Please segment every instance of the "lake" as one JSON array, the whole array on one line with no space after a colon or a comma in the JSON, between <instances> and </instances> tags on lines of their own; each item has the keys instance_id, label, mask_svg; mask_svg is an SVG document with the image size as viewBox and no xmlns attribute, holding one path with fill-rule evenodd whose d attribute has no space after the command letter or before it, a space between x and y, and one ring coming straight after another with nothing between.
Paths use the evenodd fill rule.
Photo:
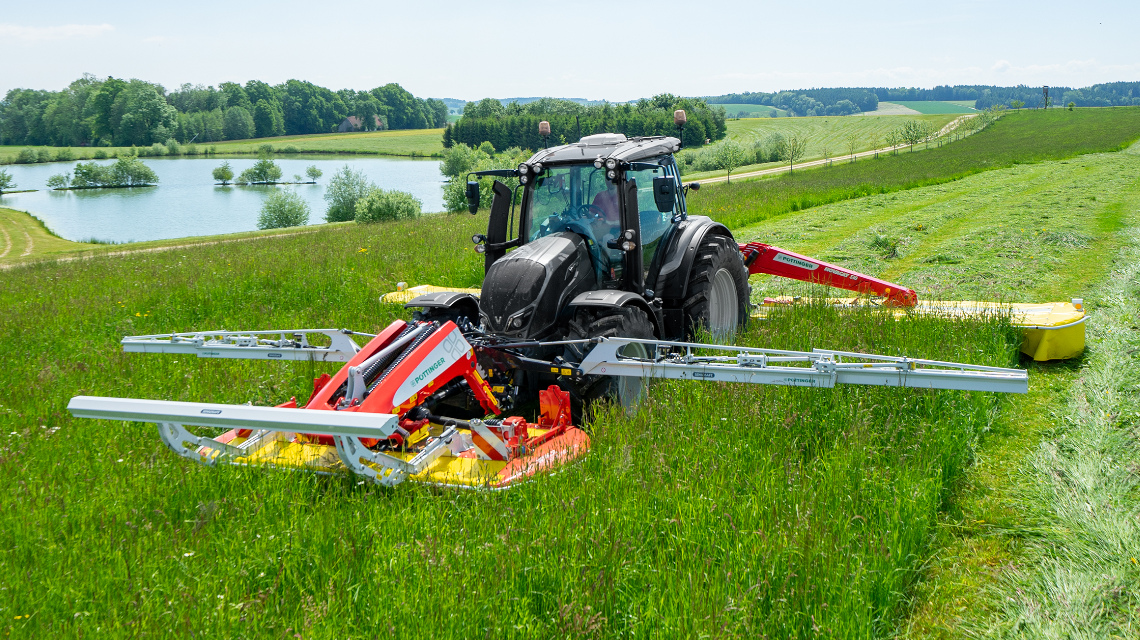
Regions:
<instances>
[{"instance_id":1,"label":"lake","mask_svg":"<svg viewBox=\"0 0 1140 640\"><path fill-rule=\"evenodd\" d=\"M347 164L380 187L410 192L423 202L423 212L443 211L442 186L444 181L439 171L440 161L351 156L334 159L311 157L274 158L288 181L296 174L304 175L307 166L316 165L324 174L315 184L270 186L216 186L211 171L227 159L236 175L256 162L256 158L146 158L141 160L159 175L158 187L56 191L46 189L45 183L51 175L74 171L75 162L3 166L12 175L19 189L40 189L32 193L6 194L0 197L0 206L29 212L44 222L55 234L72 241L99 240L113 242L130 242L239 232L255 230L262 203L276 189L293 189L307 201L311 209L310 224L323 224L327 204L322 197L333 174ZM98 164L113 164L111 159Z\"/></svg>"}]
</instances>

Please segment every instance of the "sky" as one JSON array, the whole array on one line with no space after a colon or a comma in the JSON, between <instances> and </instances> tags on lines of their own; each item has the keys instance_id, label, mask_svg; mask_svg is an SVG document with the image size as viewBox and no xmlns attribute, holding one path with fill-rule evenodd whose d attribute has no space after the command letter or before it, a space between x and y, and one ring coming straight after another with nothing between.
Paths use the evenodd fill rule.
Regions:
<instances>
[{"instance_id":1,"label":"sky","mask_svg":"<svg viewBox=\"0 0 1140 640\"><path fill-rule=\"evenodd\" d=\"M192 2L20 2L9 0L0 15L0 95L15 87L59 90L84 73L154 81L171 90L184 83L211 85L256 79L275 84L294 77L330 88L365 90L395 81L419 97L468 99L549 96L625 101L664 92L691 95L845 86L931 87L942 84L1086 86L1108 81L1140 81L1140 50L1134 30L1140 22L1140 1L968 0L954 3L853 1L773 2L625 2L584 0L559 2L334 2Z\"/></svg>"}]
</instances>

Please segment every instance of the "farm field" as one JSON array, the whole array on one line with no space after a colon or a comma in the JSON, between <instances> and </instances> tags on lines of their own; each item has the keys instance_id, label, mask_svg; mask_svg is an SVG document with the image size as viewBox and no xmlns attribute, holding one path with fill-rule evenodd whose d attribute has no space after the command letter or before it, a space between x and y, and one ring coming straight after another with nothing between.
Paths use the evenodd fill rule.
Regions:
<instances>
[{"instance_id":1,"label":"farm field","mask_svg":"<svg viewBox=\"0 0 1140 640\"><path fill-rule=\"evenodd\" d=\"M464 240L487 226L483 214L434 217L387 225L322 227L311 233L70 262L29 264L2 272L0 343L3 387L22 391L0 397L0 479L10 489L0 501L0 574L5 576L0 604L9 635L170 635L349 637L380 628L398 636L469 637L635 636L872 637L908 628L914 637L942 637L962 619L954 564L985 565L979 540L1005 535L995 557L1019 559L1017 514L994 507L998 530L964 523L985 499L970 494L976 441L985 432L1013 428L1071 381L1033 364L1031 395L1024 399L955 392L929 393L873 388L828 391L677 383L656 384L638 415L601 414L592 425L595 449L582 465L501 494L460 494L407 486L385 491L343 479L194 466L165 450L151 427L72 420L63 409L70 395L85 394L264 404L305 396L326 365L216 361L119 353L121 335L218 327L344 326L370 332L406 312L375 300L399 281L469 287L481 281L481 261ZM809 200L858 196L855 177L830 182L839 166L792 175L826 177L775 199L747 188L779 179L719 186L690 195L691 209L729 222L745 240L755 237L917 285L922 296L1080 296L1105 279L1140 205L1136 154L1104 154L1015 167L1012 153L1034 161L1120 147L1137 136L1133 111L1108 120L1037 120L1038 131L1069 136L1043 150L1008 117L979 135L915 157L939 156L974 140L976 146L923 173L889 158L853 164L889 167L863 174L890 192L790 214ZM1016 338L999 317L961 323L914 317L897 322L873 311L841 315L828 307L804 306L780 311L740 336L741 343L780 348L831 347L1008 366L1016 362ZM997 610L982 588L968 594L979 611L968 628L986 629ZM1050 274L1027 282L1018 270L1041 261ZM392 593L432 595L402 599L398 608L374 606ZM756 278L757 295L778 290ZM907 192L900 188L963 178ZM944 545L952 556L930 561Z\"/></svg>"},{"instance_id":2,"label":"farm field","mask_svg":"<svg viewBox=\"0 0 1140 640\"><path fill-rule=\"evenodd\" d=\"M719 106L725 108L727 118L748 118L771 117L771 113L775 112L779 116L784 116L787 112L778 108L770 106L753 104L726 103L709 106ZM747 115L740 116L742 112Z\"/></svg>"},{"instance_id":3,"label":"farm field","mask_svg":"<svg viewBox=\"0 0 1140 640\"><path fill-rule=\"evenodd\" d=\"M925 115L936 114L958 114L977 113L977 110L973 108L972 104L966 105L948 101L894 101L893 104L897 104L916 111Z\"/></svg>"},{"instance_id":4,"label":"farm field","mask_svg":"<svg viewBox=\"0 0 1140 640\"><path fill-rule=\"evenodd\" d=\"M442 129L421 129L372 132L318 134L204 143L196 145L200 155L213 147L218 154L255 154L261 144L270 144L279 152L291 145L298 153L337 153L406 156L429 156L442 154ZM98 148L110 155L129 153L132 147L80 147L66 148L5 145L0 147L0 164L12 164L22 149L46 150L54 159L62 149L69 149L73 160L91 160Z\"/></svg>"},{"instance_id":5,"label":"farm field","mask_svg":"<svg viewBox=\"0 0 1140 640\"><path fill-rule=\"evenodd\" d=\"M855 151L859 152L886 146L885 139L887 134L900 126L907 118L891 118L860 116L830 116L826 117L770 118L739 119L727 122L727 138L750 148L754 142L762 142L773 133L806 135L810 141L803 160L808 161L823 158L825 149L829 157L840 158L849 153L849 142L853 136L855 140ZM941 128L955 119L955 115L913 116ZM724 176L724 171L685 172L685 180ZM751 164L737 169L734 173L751 171L780 166L776 163Z\"/></svg>"},{"instance_id":6,"label":"farm field","mask_svg":"<svg viewBox=\"0 0 1140 640\"><path fill-rule=\"evenodd\" d=\"M984 131L929 151L902 151L852 163L839 160L832 166L762 179L746 180L706 187L689 199L690 210L723 221L732 229L761 221L771 216L856 197L949 181L978 172L1014 165L1122 149L1140 137L1140 108L1119 108L1110 110L1028 111L1004 116Z\"/></svg>"}]
</instances>

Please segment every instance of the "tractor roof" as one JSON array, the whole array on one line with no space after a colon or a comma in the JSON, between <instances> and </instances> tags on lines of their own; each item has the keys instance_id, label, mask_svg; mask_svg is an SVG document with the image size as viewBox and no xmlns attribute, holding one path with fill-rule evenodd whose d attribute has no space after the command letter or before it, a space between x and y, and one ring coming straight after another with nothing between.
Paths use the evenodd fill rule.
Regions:
<instances>
[{"instance_id":1,"label":"tractor roof","mask_svg":"<svg viewBox=\"0 0 1140 640\"><path fill-rule=\"evenodd\" d=\"M675 152L680 149L681 143L678 138L666 136L655 136L627 138L622 134L602 133L583 137L579 142L540 150L531 157L528 163L541 162L545 164L591 161L597 158L613 158L625 161L637 161Z\"/></svg>"}]
</instances>

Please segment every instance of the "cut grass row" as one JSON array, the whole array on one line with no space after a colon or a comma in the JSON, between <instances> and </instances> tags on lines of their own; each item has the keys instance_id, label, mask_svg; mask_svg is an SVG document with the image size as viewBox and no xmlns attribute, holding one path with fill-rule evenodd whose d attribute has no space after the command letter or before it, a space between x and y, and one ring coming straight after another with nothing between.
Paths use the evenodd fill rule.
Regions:
<instances>
[{"instance_id":1,"label":"cut grass row","mask_svg":"<svg viewBox=\"0 0 1140 640\"><path fill-rule=\"evenodd\" d=\"M375 300L399 280L462 286L480 282L480 256L456 243L486 225L485 216L459 215L366 227L323 228L313 234L68 263L36 263L3 274L0 385L20 391L0 399L5 438L0 446L0 523L0 571L7 589L0 601L12 631L32 635L153 634L356 636L380 628L397 635L442 637L683 636L724 633L794 637L873 635L897 617L943 499L968 459L968 442L990 422L995 399L987 394L854 388L830 391L674 383L657 385L636 417L607 413L593 423L595 450L580 466L502 494L440 492L412 486L381 491L341 479L193 465L166 452L151 427L70 419L64 406L75 393L263 404L303 395L327 365L217 361L120 353L120 336L195 328L347 326L370 332L407 312ZM821 346L1008 365L1014 357L1014 336L999 319L965 324L917 317L898 322L873 312L841 316L829 308L804 307L777 314L741 338L748 344L801 349ZM375 604L396 593L432 595L401 598L398 612Z\"/></svg>"},{"instance_id":2,"label":"cut grass row","mask_svg":"<svg viewBox=\"0 0 1140 640\"><path fill-rule=\"evenodd\" d=\"M960 114L977 113L977 110L972 107L972 105L967 106L953 102L933 101L892 101L893 104L897 104L916 111L923 114Z\"/></svg>"},{"instance_id":3,"label":"cut grass row","mask_svg":"<svg viewBox=\"0 0 1140 640\"><path fill-rule=\"evenodd\" d=\"M770 217L842 200L945 182L987 170L1084 154L1122 149L1140 137L1140 107L1067 111L1030 111L1007 115L983 131L947 145L934 152L905 152L853 163L841 162L829 167L768 178L706 187L688 198L690 212L708 215L734 228L762 221Z\"/></svg>"}]
</instances>

